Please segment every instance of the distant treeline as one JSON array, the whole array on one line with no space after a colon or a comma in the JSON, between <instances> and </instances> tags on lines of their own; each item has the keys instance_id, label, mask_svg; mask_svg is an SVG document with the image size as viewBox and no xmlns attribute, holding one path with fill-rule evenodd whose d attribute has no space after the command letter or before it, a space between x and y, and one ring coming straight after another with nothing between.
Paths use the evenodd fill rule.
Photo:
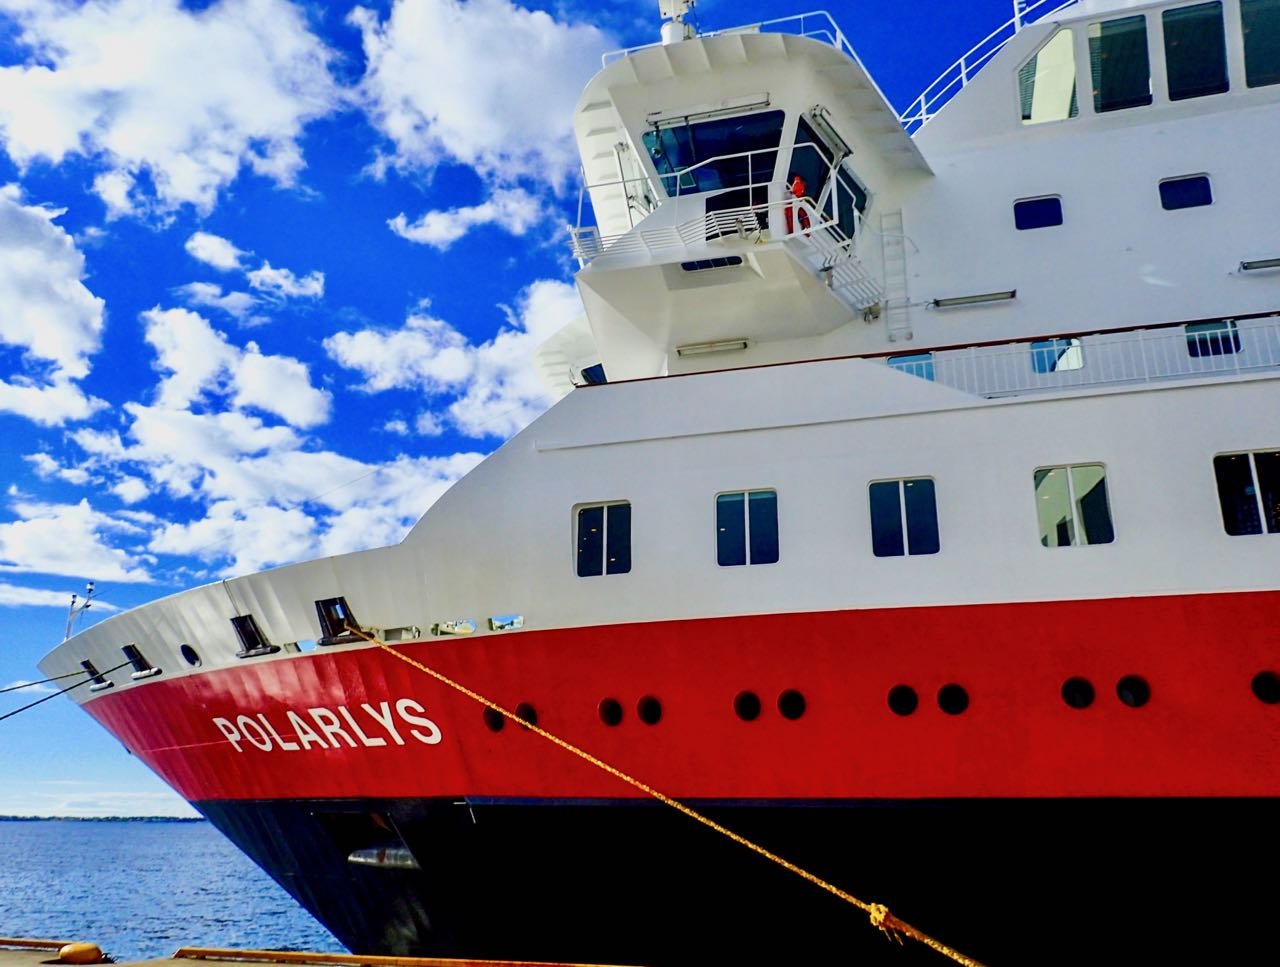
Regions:
<instances>
[{"instance_id":1,"label":"distant treeline","mask_svg":"<svg viewBox=\"0 0 1280 967\"><path fill-rule=\"evenodd\" d=\"M186 823L205 822L204 817L177 817L131 816L83 817L69 816L32 816L0 815L0 822L35 822L51 820L73 822L138 822L161 823Z\"/></svg>"}]
</instances>

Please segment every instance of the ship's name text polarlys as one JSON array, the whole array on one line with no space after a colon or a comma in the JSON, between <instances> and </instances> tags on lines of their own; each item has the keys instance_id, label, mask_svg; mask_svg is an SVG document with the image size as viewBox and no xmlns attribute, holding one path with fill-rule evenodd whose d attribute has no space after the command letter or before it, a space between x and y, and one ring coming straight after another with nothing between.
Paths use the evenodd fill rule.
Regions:
<instances>
[{"instance_id":1,"label":"ship's name text polarlys","mask_svg":"<svg viewBox=\"0 0 1280 967\"><path fill-rule=\"evenodd\" d=\"M245 752L245 744L262 751L280 750L288 752L309 749L313 746L321 748L340 748L340 741L350 747L383 747L391 743L402 746L407 742L397 725L397 720L411 738L426 745L436 745L442 741L442 732L436 724L424 715L425 707L413 699L402 698L393 703L384 700L376 706L363 702L355 713L344 706L307 708L304 715L292 709L284 710L288 725L280 729L266 713L240 714L234 720L224 717L213 717L212 722L237 751ZM278 722L282 722L279 713L274 713Z\"/></svg>"}]
</instances>

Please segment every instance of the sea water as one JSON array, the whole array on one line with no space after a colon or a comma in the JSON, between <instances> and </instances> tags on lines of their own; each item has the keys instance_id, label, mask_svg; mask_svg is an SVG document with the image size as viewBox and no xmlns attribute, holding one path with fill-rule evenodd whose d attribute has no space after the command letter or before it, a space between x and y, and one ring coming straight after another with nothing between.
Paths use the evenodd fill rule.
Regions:
<instances>
[{"instance_id":1,"label":"sea water","mask_svg":"<svg viewBox=\"0 0 1280 967\"><path fill-rule=\"evenodd\" d=\"M227 947L345 952L335 939L287 894L207 822L34 820L0 822L0 936L91 941L118 961L168 956L181 946Z\"/></svg>"}]
</instances>

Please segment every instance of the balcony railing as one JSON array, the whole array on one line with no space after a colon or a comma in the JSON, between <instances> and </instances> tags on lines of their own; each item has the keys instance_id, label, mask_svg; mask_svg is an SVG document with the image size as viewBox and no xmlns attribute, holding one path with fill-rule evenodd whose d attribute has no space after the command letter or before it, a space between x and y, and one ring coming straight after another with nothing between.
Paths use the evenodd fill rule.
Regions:
<instances>
[{"instance_id":1,"label":"balcony railing","mask_svg":"<svg viewBox=\"0 0 1280 967\"><path fill-rule=\"evenodd\" d=\"M824 11L813 11L806 13L768 20L716 31L700 32L697 39L738 34L779 33L805 37L821 41L839 49L857 62L857 57L847 39L828 12ZM608 52L602 55L602 66L606 67L613 62L645 49L662 46L660 40L650 43Z\"/></svg>"}]
</instances>

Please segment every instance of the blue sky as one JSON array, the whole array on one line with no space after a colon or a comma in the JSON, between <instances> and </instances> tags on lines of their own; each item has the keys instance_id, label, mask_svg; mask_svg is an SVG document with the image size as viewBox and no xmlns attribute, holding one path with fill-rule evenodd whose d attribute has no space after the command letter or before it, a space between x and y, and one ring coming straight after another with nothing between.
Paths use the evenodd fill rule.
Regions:
<instances>
[{"instance_id":1,"label":"blue sky","mask_svg":"<svg viewBox=\"0 0 1280 967\"><path fill-rule=\"evenodd\" d=\"M0 686L36 678L35 662L62 638L69 595L96 580L99 598L84 623L218 577L395 541L444 489L550 403L526 364L535 345L579 311L564 228L578 202L571 110L603 51L656 40L659 21L653 1L517 5L507 0L333 0L0 0ZM0 724L0 814L187 814L186 805L67 700L57 699ZM1006 0L867 0L827 5L889 98L900 110L961 53L1011 15ZM696 18L706 30L801 12L756 0L701 0ZM29 690L0 695L0 714L43 695Z\"/></svg>"}]
</instances>

